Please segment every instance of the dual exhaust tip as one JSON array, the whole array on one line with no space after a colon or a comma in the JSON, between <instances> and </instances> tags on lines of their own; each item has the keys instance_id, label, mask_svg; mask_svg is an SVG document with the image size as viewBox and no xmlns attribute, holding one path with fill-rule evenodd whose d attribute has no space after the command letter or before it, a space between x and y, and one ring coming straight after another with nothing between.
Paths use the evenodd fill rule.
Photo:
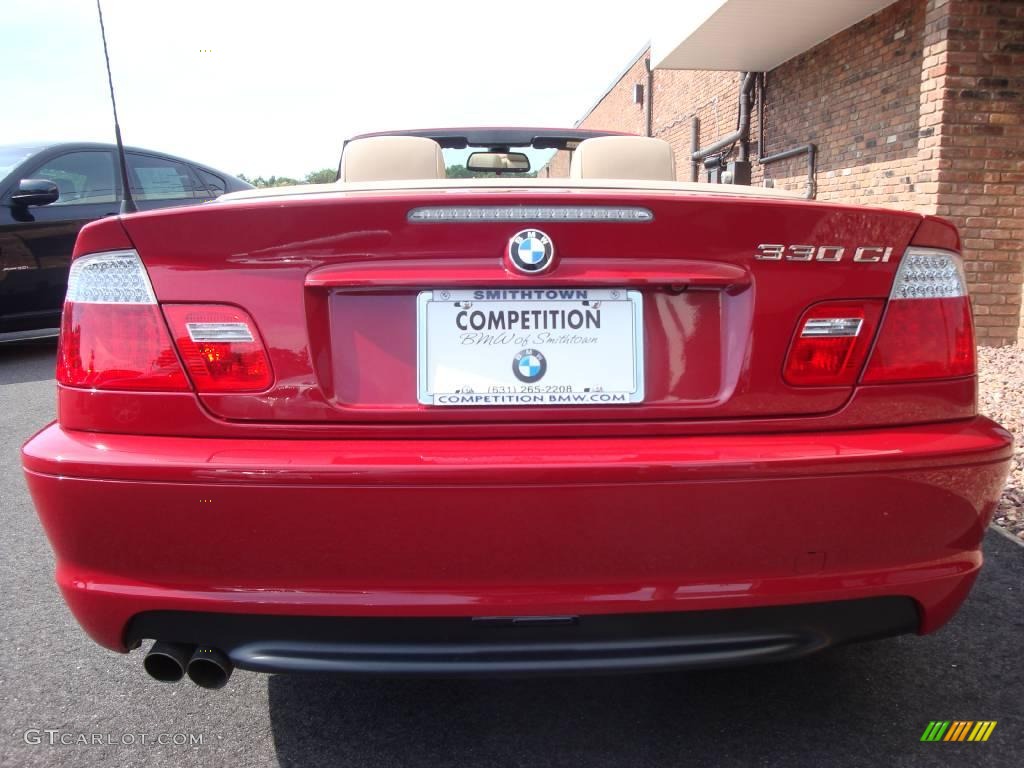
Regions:
<instances>
[{"instance_id":1,"label":"dual exhaust tip","mask_svg":"<svg viewBox=\"0 0 1024 768\"><path fill-rule=\"evenodd\" d=\"M146 654L143 664L146 671L152 678L164 682L177 682L186 675L198 686L208 689L219 689L225 686L233 671L233 665L228 656L218 649L206 646L195 646L186 644L157 641Z\"/></svg>"}]
</instances>

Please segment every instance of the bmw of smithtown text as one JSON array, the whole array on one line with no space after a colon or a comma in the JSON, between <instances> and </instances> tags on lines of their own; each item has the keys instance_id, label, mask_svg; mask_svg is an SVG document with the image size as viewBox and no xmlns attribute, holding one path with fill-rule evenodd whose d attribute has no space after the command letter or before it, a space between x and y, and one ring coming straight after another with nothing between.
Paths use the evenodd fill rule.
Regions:
<instances>
[{"instance_id":1,"label":"bmw of smithtown text","mask_svg":"<svg viewBox=\"0 0 1024 768\"><path fill-rule=\"evenodd\" d=\"M152 639L144 667L155 678L222 687L232 670L483 675L660 670L789 659L845 642L936 631L955 614L982 567L981 542L1009 468L1010 434L976 412L975 346L958 232L935 216L803 200L778 190L678 182L672 148L658 139L573 130L451 129L362 136L345 144L337 184L231 193L208 205L107 218L84 227L77 241L63 316L58 361L59 418L26 442L22 461L35 504L56 555L58 584L75 617L98 644L125 653ZM476 177L447 178L456 165Z\"/></svg>"}]
</instances>

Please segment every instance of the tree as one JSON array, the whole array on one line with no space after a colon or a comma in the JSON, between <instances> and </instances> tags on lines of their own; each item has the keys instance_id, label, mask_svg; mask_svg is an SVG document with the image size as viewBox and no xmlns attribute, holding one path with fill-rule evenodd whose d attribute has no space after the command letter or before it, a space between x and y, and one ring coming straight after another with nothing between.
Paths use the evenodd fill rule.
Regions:
<instances>
[{"instance_id":1,"label":"tree","mask_svg":"<svg viewBox=\"0 0 1024 768\"><path fill-rule=\"evenodd\" d=\"M460 164L446 166L446 176L449 178L471 178L483 176L485 174L467 169L464 165Z\"/></svg>"},{"instance_id":2,"label":"tree","mask_svg":"<svg viewBox=\"0 0 1024 768\"><path fill-rule=\"evenodd\" d=\"M324 168L320 170L311 172L306 175L303 183L312 184L319 184L334 183L337 179L337 169L333 168Z\"/></svg>"},{"instance_id":3,"label":"tree","mask_svg":"<svg viewBox=\"0 0 1024 768\"><path fill-rule=\"evenodd\" d=\"M337 179L337 170L332 168L325 168L310 172L300 181L290 177L264 176L249 177L242 173L237 174L238 178L258 188L276 187L306 184L325 184L334 183ZM469 170L462 163L446 166L446 177L451 178L492 178L499 177L496 173ZM538 176L536 170L528 173L502 173L500 177L531 178Z\"/></svg>"},{"instance_id":4,"label":"tree","mask_svg":"<svg viewBox=\"0 0 1024 768\"><path fill-rule=\"evenodd\" d=\"M238 178L258 188L289 186L300 184L298 180L288 177L281 177L273 176L266 178L259 176L252 178L240 173Z\"/></svg>"},{"instance_id":5,"label":"tree","mask_svg":"<svg viewBox=\"0 0 1024 768\"><path fill-rule=\"evenodd\" d=\"M305 184L335 183L337 176L337 170L329 168L325 168L320 170L307 173L302 181L289 177L270 176L268 179L262 176L249 177L243 173L236 174L238 178L258 188L289 186Z\"/></svg>"},{"instance_id":6,"label":"tree","mask_svg":"<svg viewBox=\"0 0 1024 768\"><path fill-rule=\"evenodd\" d=\"M491 178L502 177L525 178L534 178L538 175L536 171L524 173L507 172L500 175L492 172L474 171L470 170L461 164L454 164L446 167L446 174L447 178Z\"/></svg>"}]
</instances>

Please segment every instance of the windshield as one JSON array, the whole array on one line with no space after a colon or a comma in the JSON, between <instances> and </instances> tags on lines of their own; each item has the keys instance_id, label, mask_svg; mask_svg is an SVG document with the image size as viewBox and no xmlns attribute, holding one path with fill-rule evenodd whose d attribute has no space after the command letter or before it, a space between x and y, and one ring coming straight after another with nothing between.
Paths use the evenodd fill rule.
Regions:
<instances>
[{"instance_id":1,"label":"windshield","mask_svg":"<svg viewBox=\"0 0 1024 768\"><path fill-rule=\"evenodd\" d=\"M564 178L568 176L571 154L580 143L587 139L619 134L603 130L572 128L516 127L456 127L446 128L418 129L369 133L354 136L348 141L385 136L416 136L430 139L441 146L446 177L451 179L508 177L523 178ZM529 170L510 170L524 168L528 160Z\"/></svg>"},{"instance_id":2,"label":"windshield","mask_svg":"<svg viewBox=\"0 0 1024 768\"><path fill-rule=\"evenodd\" d=\"M446 148L442 150L447 178L495 177L499 174L492 172L470 170L466 167L469 156L475 152L486 152L491 148L486 146L470 146L463 149L454 149ZM529 158L530 166L530 172L504 172L499 175L505 177L537 177L539 170L545 167L555 153L555 149L536 149L532 147L516 147L514 151L523 153Z\"/></svg>"},{"instance_id":3,"label":"windshield","mask_svg":"<svg viewBox=\"0 0 1024 768\"><path fill-rule=\"evenodd\" d=\"M42 147L36 146L12 145L0 146L0 178L6 177L14 168L33 155L42 149Z\"/></svg>"}]
</instances>

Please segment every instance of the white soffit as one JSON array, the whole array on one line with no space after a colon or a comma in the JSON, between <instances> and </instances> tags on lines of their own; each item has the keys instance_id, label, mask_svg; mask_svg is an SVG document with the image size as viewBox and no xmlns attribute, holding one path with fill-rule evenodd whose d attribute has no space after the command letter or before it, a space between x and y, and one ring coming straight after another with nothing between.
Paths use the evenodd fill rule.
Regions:
<instances>
[{"instance_id":1,"label":"white soffit","mask_svg":"<svg viewBox=\"0 0 1024 768\"><path fill-rule=\"evenodd\" d=\"M895 0L678 0L658 22L658 30L652 40L652 68L742 71L768 71L831 37L891 4Z\"/></svg>"}]
</instances>

